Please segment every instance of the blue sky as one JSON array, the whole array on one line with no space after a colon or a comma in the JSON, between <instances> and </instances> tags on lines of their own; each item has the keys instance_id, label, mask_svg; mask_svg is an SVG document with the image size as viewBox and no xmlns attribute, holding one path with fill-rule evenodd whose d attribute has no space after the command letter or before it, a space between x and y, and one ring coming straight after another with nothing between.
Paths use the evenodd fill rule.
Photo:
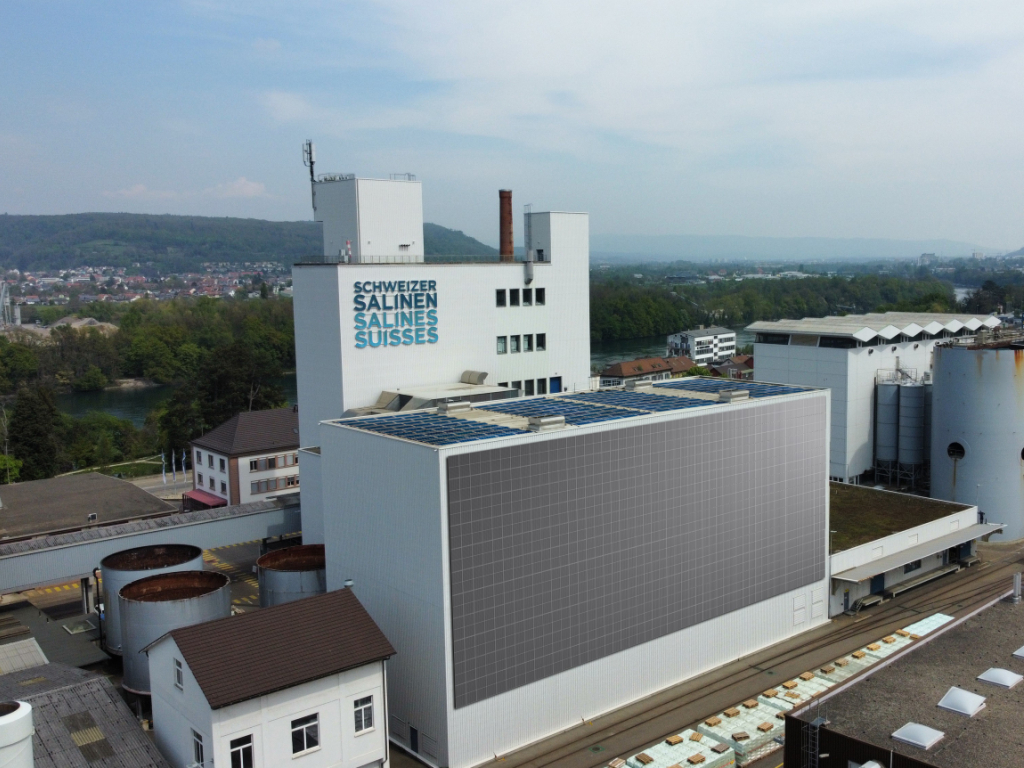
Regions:
<instances>
[{"instance_id":1,"label":"blue sky","mask_svg":"<svg viewBox=\"0 0 1024 768\"><path fill-rule=\"evenodd\" d=\"M318 144L318 169L372 176L411 171L423 181L426 218L495 243L498 187L512 187L517 205L590 212L595 233L712 234L783 236L951 238L1011 249L1023 245L1024 4L1007 2L645 2L244 2L84 3L5 0L0 6L0 212L65 213L96 210L309 219L309 194L299 146L307 136Z\"/></svg>"}]
</instances>

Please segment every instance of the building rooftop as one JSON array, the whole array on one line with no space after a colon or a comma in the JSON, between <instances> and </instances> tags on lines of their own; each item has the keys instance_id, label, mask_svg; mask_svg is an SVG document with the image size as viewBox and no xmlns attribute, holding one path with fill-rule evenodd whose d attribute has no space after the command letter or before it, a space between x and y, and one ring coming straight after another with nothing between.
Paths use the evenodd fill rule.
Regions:
<instances>
[{"instance_id":1,"label":"building rooftop","mask_svg":"<svg viewBox=\"0 0 1024 768\"><path fill-rule=\"evenodd\" d=\"M941 768L956 768L983 764L992 768L1009 768L1021 765L1020 717L1024 707L1024 684L1009 689L976 679L992 668L1024 674L1024 660L1013 655L1024 640L1024 608L1000 602L939 635L823 703L820 710L830 722L828 728ZM985 707L972 718L937 706L952 686L985 697ZM899 742L891 734L911 721L945 733L942 739L928 751Z\"/></svg>"},{"instance_id":2,"label":"building rooftop","mask_svg":"<svg viewBox=\"0 0 1024 768\"><path fill-rule=\"evenodd\" d=\"M880 538L942 518L970 508L970 506L908 494L899 493L843 483L830 482L830 524L833 531L831 535L831 553L841 552Z\"/></svg>"},{"instance_id":3,"label":"building rooftop","mask_svg":"<svg viewBox=\"0 0 1024 768\"><path fill-rule=\"evenodd\" d=\"M42 535L53 532L77 529L109 523L172 513L177 507L128 482L98 473L86 473L6 485L0 492L0 539ZM88 519L91 514L97 515L94 521Z\"/></svg>"},{"instance_id":4,"label":"building rooftop","mask_svg":"<svg viewBox=\"0 0 1024 768\"><path fill-rule=\"evenodd\" d=\"M299 445L298 426L298 413L295 407L268 410L243 412L191 442L194 446L230 456L247 455L278 450L297 449Z\"/></svg>"},{"instance_id":5,"label":"building rooftop","mask_svg":"<svg viewBox=\"0 0 1024 768\"><path fill-rule=\"evenodd\" d=\"M278 691L394 656L395 650L350 589L343 589L241 615L174 630L153 644L169 636L173 638L189 666L211 708L216 709ZM262 660L254 674L253 660Z\"/></svg>"},{"instance_id":6,"label":"building rooftop","mask_svg":"<svg viewBox=\"0 0 1024 768\"><path fill-rule=\"evenodd\" d=\"M728 393L732 391L746 391L751 399L782 396L810 391L814 388L707 377L687 377L657 382L640 390L606 389L494 401L474 407L466 403L464 408L334 420L332 424L434 446L442 446L536 433L530 427L530 418L563 417L566 428L637 418L659 413L697 408L722 408L730 401Z\"/></svg>"},{"instance_id":7,"label":"building rooftop","mask_svg":"<svg viewBox=\"0 0 1024 768\"><path fill-rule=\"evenodd\" d=\"M691 329L680 332L681 335L700 336L714 336L731 334L735 334L736 332L729 328L713 326L711 327L696 329Z\"/></svg>"},{"instance_id":8,"label":"building rooftop","mask_svg":"<svg viewBox=\"0 0 1024 768\"><path fill-rule=\"evenodd\" d=\"M35 732L33 737L34 765L38 768L167 768L166 762L108 680L73 667L52 663L0 675L0 700L22 700L31 704Z\"/></svg>"},{"instance_id":9,"label":"building rooftop","mask_svg":"<svg viewBox=\"0 0 1024 768\"><path fill-rule=\"evenodd\" d=\"M748 326L746 331L762 333L799 334L851 337L863 343L879 337L890 340L902 335L913 338L923 334L927 336L937 336L943 333L957 333L964 329L975 331L980 328L993 328L1000 324L999 318L989 315L888 312L816 318L804 318L797 320L759 321Z\"/></svg>"},{"instance_id":10,"label":"building rooftop","mask_svg":"<svg viewBox=\"0 0 1024 768\"><path fill-rule=\"evenodd\" d=\"M655 373L666 373L672 370L671 364L665 358L657 357L635 359L630 361L617 362L607 367L600 375L607 377L628 377L645 375Z\"/></svg>"}]
</instances>

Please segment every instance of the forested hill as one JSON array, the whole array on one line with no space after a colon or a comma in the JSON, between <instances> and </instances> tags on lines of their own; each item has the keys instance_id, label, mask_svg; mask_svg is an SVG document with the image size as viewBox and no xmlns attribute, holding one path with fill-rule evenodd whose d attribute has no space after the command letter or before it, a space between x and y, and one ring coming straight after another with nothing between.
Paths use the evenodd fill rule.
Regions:
<instances>
[{"instance_id":1,"label":"forested hill","mask_svg":"<svg viewBox=\"0 0 1024 768\"><path fill-rule=\"evenodd\" d=\"M252 219L111 213L86 213L54 216L0 215L0 267L27 270L51 270L83 265L129 266L135 263L152 263L160 272L179 272L195 269L203 262L241 262L274 261L289 264L322 253L321 226L313 222L276 222ZM429 256L496 256L497 251L459 231L428 223L424 225L425 252Z\"/></svg>"}]
</instances>

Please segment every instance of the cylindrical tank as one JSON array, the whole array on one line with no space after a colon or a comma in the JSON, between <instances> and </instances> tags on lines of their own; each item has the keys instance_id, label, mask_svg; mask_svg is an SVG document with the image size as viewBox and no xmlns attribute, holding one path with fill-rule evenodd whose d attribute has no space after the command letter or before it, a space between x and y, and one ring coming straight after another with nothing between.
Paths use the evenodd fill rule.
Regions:
<instances>
[{"instance_id":1,"label":"cylindrical tank","mask_svg":"<svg viewBox=\"0 0 1024 768\"><path fill-rule=\"evenodd\" d=\"M34 768L33 742L34 730L32 708L27 702L15 701L0 701L0 765L4 768Z\"/></svg>"},{"instance_id":2,"label":"cylindrical tank","mask_svg":"<svg viewBox=\"0 0 1024 768\"><path fill-rule=\"evenodd\" d=\"M230 616L231 602L228 577L220 573L205 571L183 571L145 577L123 587L119 595L123 641L123 688L133 693L150 695L150 685L148 658L142 649L171 630Z\"/></svg>"},{"instance_id":3,"label":"cylindrical tank","mask_svg":"<svg viewBox=\"0 0 1024 768\"><path fill-rule=\"evenodd\" d=\"M1007 344L1001 348L971 349L967 346L936 346L933 373L931 463L931 493L934 497L978 506L988 522L1003 523L1007 527L997 540L1010 541L1024 538L1024 379L1024 347Z\"/></svg>"},{"instance_id":4,"label":"cylindrical tank","mask_svg":"<svg viewBox=\"0 0 1024 768\"><path fill-rule=\"evenodd\" d=\"M896 462L898 457L899 403L900 390L899 385L893 382L877 383L876 406L876 442L875 455L876 461L885 462Z\"/></svg>"},{"instance_id":5,"label":"cylindrical tank","mask_svg":"<svg viewBox=\"0 0 1024 768\"><path fill-rule=\"evenodd\" d=\"M261 607L269 607L320 594L326 592L325 548L323 544L313 544L295 546L267 553L258 559L259 598Z\"/></svg>"},{"instance_id":6,"label":"cylindrical tank","mask_svg":"<svg viewBox=\"0 0 1024 768\"><path fill-rule=\"evenodd\" d=\"M931 455L932 421L933 390L931 380L929 380L922 385L924 392L924 456L929 462Z\"/></svg>"},{"instance_id":7,"label":"cylindrical tank","mask_svg":"<svg viewBox=\"0 0 1024 768\"><path fill-rule=\"evenodd\" d=\"M899 398L899 416L898 459L900 464L908 466L922 465L925 460L924 448L925 444L924 429L925 394L922 386L918 384L901 384Z\"/></svg>"},{"instance_id":8,"label":"cylindrical tank","mask_svg":"<svg viewBox=\"0 0 1024 768\"><path fill-rule=\"evenodd\" d=\"M124 586L146 576L170 572L198 570L203 570L202 550L196 546L171 544L141 547L122 551L107 556L101 561L102 585L104 608L102 615L102 634L105 651L115 655L121 655L122 643L118 594Z\"/></svg>"}]
</instances>

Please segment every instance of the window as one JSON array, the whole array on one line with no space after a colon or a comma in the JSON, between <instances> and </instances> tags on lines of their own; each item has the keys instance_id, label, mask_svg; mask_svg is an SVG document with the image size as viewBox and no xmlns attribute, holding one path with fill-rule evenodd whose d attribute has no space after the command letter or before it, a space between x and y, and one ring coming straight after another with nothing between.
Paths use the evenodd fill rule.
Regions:
<instances>
[{"instance_id":1,"label":"window","mask_svg":"<svg viewBox=\"0 0 1024 768\"><path fill-rule=\"evenodd\" d=\"M174 684L179 689L183 689L183 669L182 662L178 659L173 659L174 667Z\"/></svg>"},{"instance_id":2,"label":"window","mask_svg":"<svg viewBox=\"0 0 1024 768\"><path fill-rule=\"evenodd\" d=\"M505 354L507 351L507 336L497 336L497 354Z\"/></svg>"},{"instance_id":3,"label":"window","mask_svg":"<svg viewBox=\"0 0 1024 768\"><path fill-rule=\"evenodd\" d=\"M372 696L368 696L354 701L354 712L355 732L358 733L369 730L373 728L373 713Z\"/></svg>"},{"instance_id":4,"label":"window","mask_svg":"<svg viewBox=\"0 0 1024 768\"><path fill-rule=\"evenodd\" d=\"M499 382L498 386L504 388L508 388L509 385L508 382ZM1022 451L1022 454L1024 454L1024 451Z\"/></svg>"},{"instance_id":5,"label":"window","mask_svg":"<svg viewBox=\"0 0 1024 768\"><path fill-rule=\"evenodd\" d=\"M922 560L916 560L905 565L904 569L904 573L907 574L919 569L922 567Z\"/></svg>"},{"instance_id":6,"label":"window","mask_svg":"<svg viewBox=\"0 0 1024 768\"><path fill-rule=\"evenodd\" d=\"M198 473L197 476L198 486L203 486L204 482L204 478L202 473Z\"/></svg>"},{"instance_id":7,"label":"window","mask_svg":"<svg viewBox=\"0 0 1024 768\"><path fill-rule=\"evenodd\" d=\"M249 465L250 463L250 472L254 472L258 470L258 461L256 460L250 460Z\"/></svg>"},{"instance_id":8,"label":"window","mask_svg":"<svg viewBox=\"0 0 1024 768\"><path fill-rule=\"evenodd\" d=\"M196 464L200 466L202 465L202 455L201 451L196 451Z\"/></svg>"},{"instance_id":9,"label":"window","mask_svg":"<svg viewBox=\"0 0 1024 768\"><path fill-rule=\"evenodd\" d=\"M214 465L214 458L212 454L208 454L208 467L213 469Z\"/></svg>"},{"instance_id":10,"label":"window","mask_svg":"<svg viewBox=\"0 0 1024 768\"><path fill-rule=\"evenodd\" d=\"M216 489L216 482L214 477L210 475L209 480L209 487L212 491Z\"/></svg>"},{"instance_id":11,"label":"window","mask_svg":"<svg viewBox=\"0 0 1024 768\"><path fill-rule=\"evenodd\" d=\"M520 293L519 289L509 289L509 302L510 306L520 306Z\"/></svg>"},{"instance_id":12,"label":"window","mask_svg":"<svg viewBox=\"0 0 1024 768\"><path fill-rule=\"evenodd\" d=\"M254 757L253 740L251 735L247 735L236 739L232 739L229 744L230 748L231 768L254 768Z\"/></svg>"},{"instance_id":13,"label":"window","mask_svg":"<svg viewBox=\"0 0 1024 768\"><path fill-rule=\"evenodd\" d=\"M510 386L514 389L521 391L522 389L522 381L513 381Z\"/></svg>"},{"instance_id":14,"label":"window","mask_svg":"<svg viewBox=\"0 0 1024 768\"><path fill-rule=\"evenodd\" d=\"M204 746L202 734L192 730L193 752L194 763L200 766L205 766L204 751Z\"/></svg>"},{"instance_id":15,"label":"window","mask_svg":"<svg viewBox=\"0 0 1024 768\"><path fill-rule=\"evenodd\" d=\"M529 352L533 351L533 334L527 334L523 336L523 348L524 352Z\"/></svg>"},{"instance_id":16,"label":"window","mask_svg":"<svg viewBox=\"0 0 1024 768\"><path fill-rule=\"evenodd\" d=\"M319 721L318 714L314 714L291 721L292 755L311 750L319 746Z\"/></svg>"},{"instance_id":17,"label":"window","mask_svg":"<svg viewBox=\"0 0 1024 768\"><path fill-rule=\"evenodd\" d=\"M542 395L547 394L547 380L542 378L537 380L537 394Z\"/></svg>"},{"instance_id":18,"label":"window","mask_svg":"<svg viewBox=\"0 0 1024 768\"><path fill-rule=\"evenodd\" d=\"M227 492L227 487L226 483L222 481L220 484L220 489L222 494L226 494Z\"/></svg>"},{"instance_id":19,"label":"window","mask_svg":"<svg viewBox=\"0 0 1024 768\"><path fill-rule=\"evenodd\" d=\"M534 380L525 380L525 395L530 396L534 395Z\"/></svg>"},{"instance_id":20,"label":"window","mask_svg":"<svg viewBox=\"0 0 1024 768\"><path fill-rule=\"evenodd\" d=\"M544 249L536 249L536 257L538 262L545 262L546 260L545 253Z\"/></svg>"},{"instance_id":21,"label":"window","mask_svg":"<svg viewBox=\"0 0 1024 768\"><path fill-rule=\"evenodd\" d=\"M226 461L224 458L220 458L219 461L219 468L221 472L225 472L226 470Z\"/></svg>"},{"instance_id":22,"label":"window","mask_svg":"<svg viewBox=\"0 0 1024 768\"><path fill-rule=\"evenodd\" d=\"M496 307L506 307L506 293L505 289L496 289Z\"/></svg>"},{"instance_id":23,"label":"window","mask_svg":"<svg viewBox=\"0 0 1024 768\"><path fill-rule=\"evenodd\" d=\"M513 353L520 353L520 336L514 335L510 337L511 342L510 351Z\"/></svg>"},{"instance_id":24,"label":"window","mask_svg":"<svg viewBox=\"0 0 1024 768\"><path fill-rule=\"evenodd\" d=\"M536 347L537 351L544 351L546 348L546 334L536 334Z\"/></svg>"},{"instance_id":25,"label":"window","mask_svg":"<svg viewBox=\"0 0 1024 768\"><path fill-rule=\"evenodd\" d=\"M535 288L535 303L537 306L541 306L545 305L546 297L546 288Z\"/></svg>"},{"instance_id":26,"label":"window","mask_svg":"<svg viewBox=\"0 0 1024 768\"><path fill-rule=\"evenodd\" d=\"M525 287L522 291L522 302L523 306L531 306L533 297L533 290Z\"/></svg>"}]
</instances>

